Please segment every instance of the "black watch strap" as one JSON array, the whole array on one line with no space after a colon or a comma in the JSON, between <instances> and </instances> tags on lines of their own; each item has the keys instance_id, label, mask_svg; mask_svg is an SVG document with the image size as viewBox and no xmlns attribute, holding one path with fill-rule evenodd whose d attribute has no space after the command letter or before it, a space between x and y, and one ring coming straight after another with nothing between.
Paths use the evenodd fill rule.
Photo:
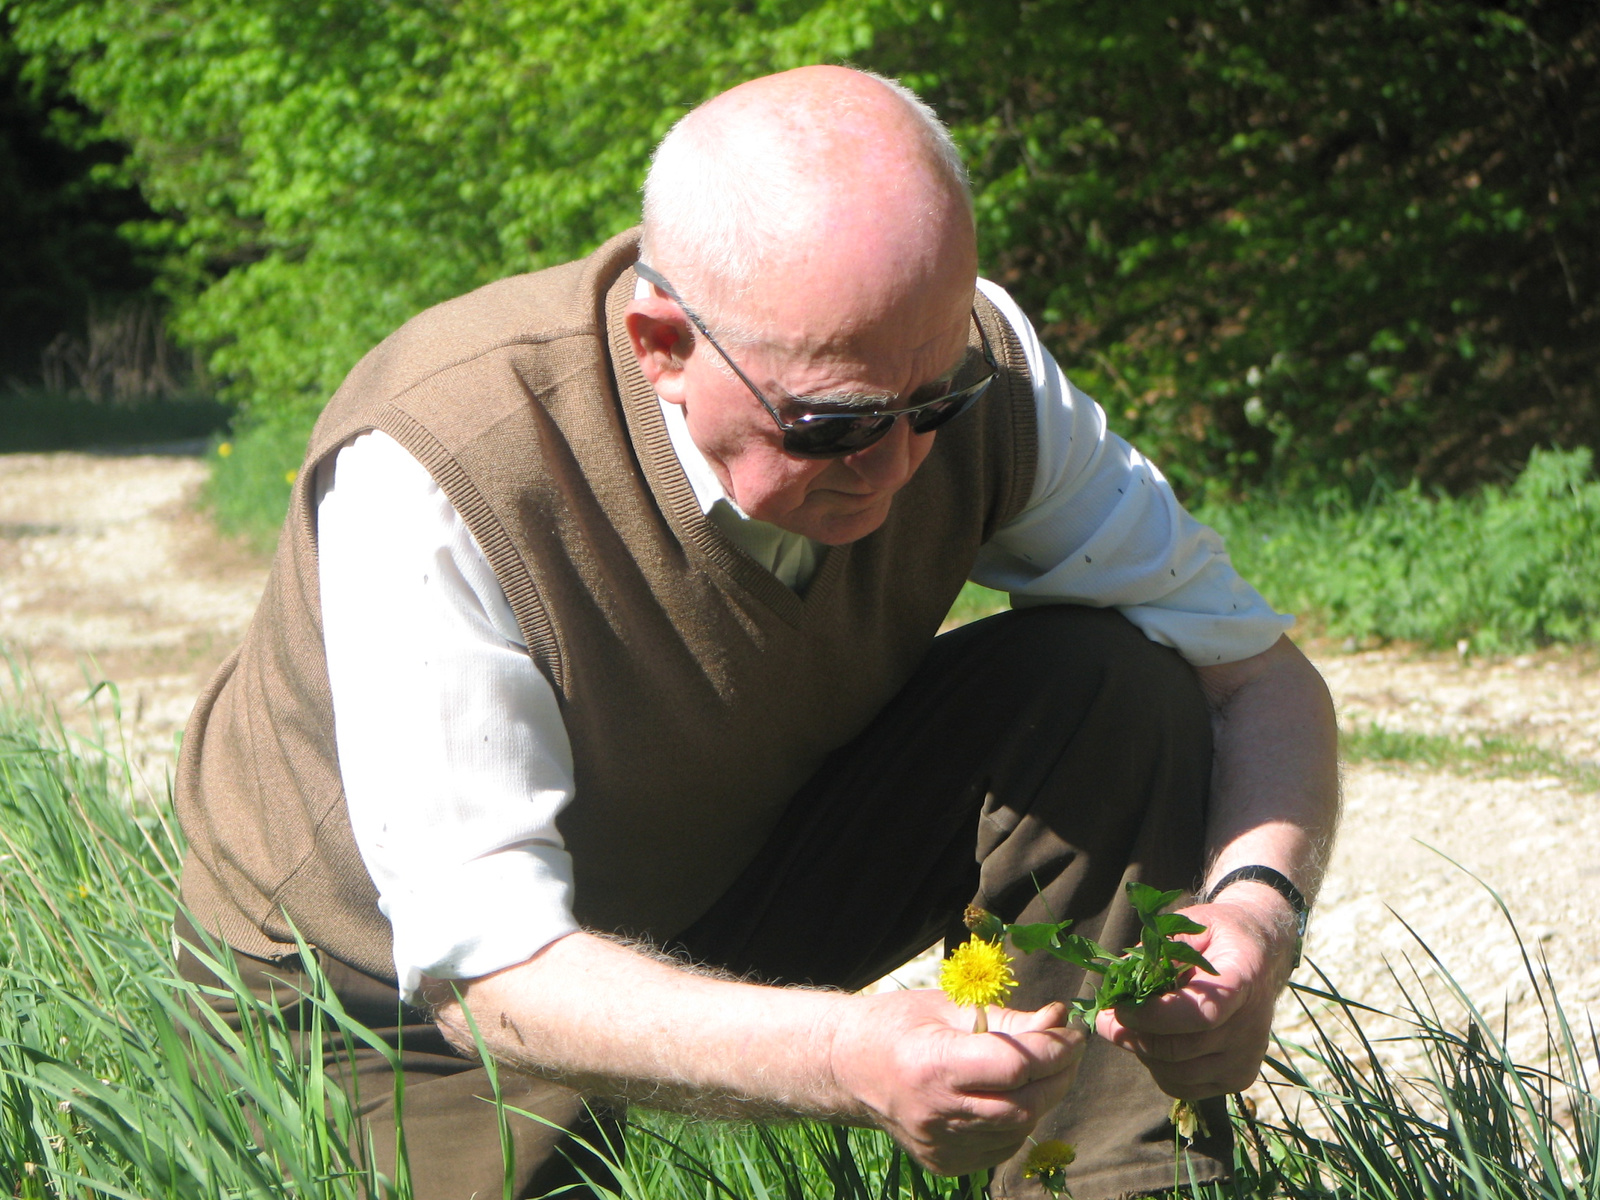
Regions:
<instances>
[{"instance_id":1,"label":"black watch strap","mask_svg":"<svg viewBox=\"0 0 1600 1200\"><path fill-rule=\"evenodd\" d=\"M1261 883L1274 889L1290 904L1296 915L1296 940L1292 968L1300 966L1302 948L1309 916L1309 905L1301 891L1285 875L1273 868L1263 865L1246 865L1228 872L1211 888L1204 898L1204 902L1212 903L1220 893L1233 884L1246 881Z\"/></svg>"}]
</instances>

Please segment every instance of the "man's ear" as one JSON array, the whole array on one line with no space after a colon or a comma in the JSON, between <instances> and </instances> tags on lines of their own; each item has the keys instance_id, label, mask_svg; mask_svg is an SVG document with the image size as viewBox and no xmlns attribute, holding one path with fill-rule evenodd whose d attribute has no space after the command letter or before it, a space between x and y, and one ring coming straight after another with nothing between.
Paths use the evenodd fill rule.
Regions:
<instances>
[{"instance_id":1,"label":"man's ear","mask_svg":"<svg viewBox=\"0 0 1600 1200\"><path fill-rule=\"evenodd\" d=\"M642 373L660 398L671 403L684 404L683 371L687 355L691 352L693 341L686 321L677 306L657 295L631 302L625 309L624 320L631 344Z\"/></svg>"}]
</instances>

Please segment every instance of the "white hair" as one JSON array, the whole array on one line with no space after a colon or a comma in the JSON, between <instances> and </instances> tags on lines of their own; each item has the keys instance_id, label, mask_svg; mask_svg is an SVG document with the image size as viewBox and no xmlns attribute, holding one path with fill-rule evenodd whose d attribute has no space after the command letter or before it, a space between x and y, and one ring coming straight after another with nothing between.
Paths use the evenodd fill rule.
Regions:
<instances>
[{"instance_id":1,"label":"white hair","mask_svg":"<svg viewBox=\"0 0 1600 1200\"><path fill-rule=\"evenodd\" d=\"M797 227L800 191L813 179L808 164L776 139L729 138L715 123L701 119L699 107L679 120L656 147L643 189L642 259L656 266L655 251L670 240L677 277L671 280L709 323L714 319L718 339L728 344L753 345L762 339L756 331L742 325L727 304L747 290L773 253L790 241ZM895 80L867 71L855 70L858 75L877 81L902 101L921 128L938 171L971 209L970 183L958 148L939 116L910 89Z\"/></svg>"}]
</instances>

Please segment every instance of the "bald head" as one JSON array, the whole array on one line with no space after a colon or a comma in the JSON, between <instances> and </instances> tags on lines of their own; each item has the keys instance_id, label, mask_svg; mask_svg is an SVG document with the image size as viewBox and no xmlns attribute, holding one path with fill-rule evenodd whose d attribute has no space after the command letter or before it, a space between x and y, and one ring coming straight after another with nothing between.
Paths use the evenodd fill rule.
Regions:
<instances>
[{"instance_id":1,"label":"bald head","mask_svg":"<svg viewBox=\"0 0 1600 1200\"><path fill-rule=\"evenodd\" d=\"M939 120L904 87L865 72L817 65L751 81L708 101L678 123L657 149L645 189L645 257L732 342L789 342L797 352L859 324L890 319L907 294L930 287L964 289L968 299L977 266L970 198L958 154Z\"/></svg>"}]
</instances>

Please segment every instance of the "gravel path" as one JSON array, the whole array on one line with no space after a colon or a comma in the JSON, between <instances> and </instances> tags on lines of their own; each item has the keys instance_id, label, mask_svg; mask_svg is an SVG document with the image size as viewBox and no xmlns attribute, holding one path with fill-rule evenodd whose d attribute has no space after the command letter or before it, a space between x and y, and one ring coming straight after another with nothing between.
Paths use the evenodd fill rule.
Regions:
<instances>
[{"instance_id":1,"label":"gravel path","mask_svg":"<svg viewBox=\"0 0 1600 1200\"><path fill-rule=\"evenodd\" d=\"M195 505L209 470L200 459L180 452L120 455L66 453L0 455L0 643L31 673L71 727L87 733L92 722L82 700L100 679L117 684L129 755L149 788L163 788L175 740L204 681L241 639L266 579L265 563L237 544L221 538Z\"/></svg>"},{"instance_id":2,"label":"gravel path","mask_svg":"<svg viewBox=\"0 0 1600 1200\"><path fill-rule=\"evenodd\" d=\"M118 684L128 745L148 787L164 788L173 741L201 684L241 637L265 580L265 562L219 536L194 508L208 468L184 453L0 455L0 643L22 657L71 724L87 727L81 697L102 677ZM1531 951L1545 957L1570 1016L1600 1012L1600 929L1585 899L1600 877L1600 797L1555 777L1492 778L1402 765L1353 764L1345 768L1345 824L1306 950L1345 993L1384 1008L1399 1000L1389 967L1424 961L1397 914L1414 928L1490 1016L1509 1015L1512 1046L1532 1059L1542 1045L1542 1025L1525 982L1517 943L1485 888L1440 855L1449 855L1505 897ZM1368 724L1459 737L1510 736L1535 743L1572 761L1600 765L1600 663L1594 655L1550 652L1492 663L1391 651L1346 654L1313 646L1348 727ZM1308 1024L1286 1000L1278 1028L1287 1038L1306 1037ZM929 979L926 960L902 973L914 985Z\"/></svg>"}]
</instances>

